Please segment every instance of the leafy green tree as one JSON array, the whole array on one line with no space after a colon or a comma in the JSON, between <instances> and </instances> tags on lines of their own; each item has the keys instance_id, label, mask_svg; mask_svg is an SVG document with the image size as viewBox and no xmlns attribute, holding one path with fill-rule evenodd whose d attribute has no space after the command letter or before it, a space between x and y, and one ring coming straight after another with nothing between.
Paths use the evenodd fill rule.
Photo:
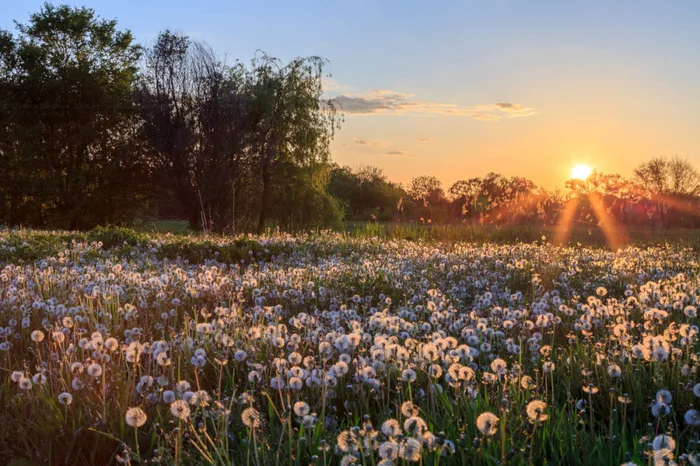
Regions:
<instances>
[{"instance_id":1,"label":"leafy green tree","mask_svg":"<svg viewBox=\"0 0 700 466\"><path fill-rule=\"evenodd\" d=\"M252 99L251 121L253 125L251 149L261 188L258 219L256 231L263 232L272 203L272 182L277 171L286 164L291 163L301 167L328 163L330 156L330 143L340 122L334 101L322 99L322 86L323 70L327 63L324 59L318 57L298 58L285 65L273 57L264 54L254 59L248 77L248 92Z\"/></svg>"},{"instance_id":2,"label":"leafy green tree","mask_svg":"<svg viewBox=\"0 0 700 466\"><path fill-rule=\"evenodd\" d=\"M434 205L443 201L445 197L441 182L434 176L421 175L412 179L409 193L414 200L425 205Z\"/></svg>"},{"instance_id":3,"label":"leafy green tree","mask_svg":"<svg viewBox=\"0 0 700 466\"><path fill-rule=\"evenodd\" d=\"M144 205L148 174L136 133L137 122L132 101L132 86L137 70L136 65L140 52L129 31L118 31L116 20L101 20L92 9L46 4L31 17L28 24L15 24L19 33L15 36L4 30L0 35L0 122L0 169L3 185L0 189L2 214L11 223L57 226L73 229L128 219Z\"/></svg>"},{"instance_id":4,"label":"leafy green tree","mask_svg":"<svg viewBox=\"0 0 700 466\"><path fill-rule=\"evenodd\" d=\"M354 171L349 167L340 167L336 165L331 169L328 189L331 194L340 200L347 218L353 220L374 220L385 221L397 219L400 213L399 209L402 204L402 199L408 197L405 191L398 185L390 182L381 169L369 166L360 168Z\"/></svg>"},{"instance_id":5,"label":"leafy green tree","mask_svg":"<svg viewBox=\"0 0 700 466\"><path fill-rule=\"evenodd\" d=\"M310 228L341 227L344 216L342 203L327 190L330 175L329 165L324 163L301 166L288 161L278 166L271 181L272 190L271 195L273 200L270 212L274 224L287 231Z\"/></svg>"},{"instance_id":6,"label":"leafy green tree","mask_svg":"<svg viewBox=\"0 0 700 466\"><path fill-rule=\"evenodd\" d=\"M457 217L463 216L467 218L473 218L476 211L477 201L481 192L481 182L480 178L471 178L467 180L458 180L449 188L448 192L451 198L454 207L453 211L455 212Z\"/></svg>"}]
</instances>

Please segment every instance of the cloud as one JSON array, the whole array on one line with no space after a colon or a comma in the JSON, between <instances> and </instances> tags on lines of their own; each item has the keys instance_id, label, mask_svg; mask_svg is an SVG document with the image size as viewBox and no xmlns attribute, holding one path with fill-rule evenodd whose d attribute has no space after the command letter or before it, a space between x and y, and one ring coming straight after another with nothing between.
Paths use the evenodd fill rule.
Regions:
<instances>
[{"instance_id":1,"label":"cloud","mask_svg":"<svg viewBox=\"0 0 700 466\"><path fill-rule=\"evenodd\" d=\"M389 98L379 98L375 99L360 97L352 97L344 95L340 95L334 99L341 105L344 112L354 114L361 114L378 113L382 111L396 110L396 105L400 102Z\"/></svg>"},{"instance_id":2,"label":"cloud","mask_svg":"<svg viewBox=\"0 0 700 466\"><path fill-rule=\"evenodd\" d=\"M493 105L494 109L504 112L510 117L516 117L535 115L537 112L533 110L535 109L523 107L522 105L515 103L505 102L503 103L497 103Z\"/></svg>"},{"instance_id":3,"label":"cloud","mask_svg":"<svg viewBox=\"0 0 700 466\"><path fill-rule=\"evenodd\" d=\"M475 119L483 121L491 121L498 120L502 118L500 115L488 113L480 112L481 113L477 113L472 117Z\"/></svg>"},{"instance_id":4,"label":"cloud","mask_svg":"<svg viewBox=\"0 0 700 466\"><path fill-rule=\"evenodd\" d=\"M518 104L510 103L505 102L507 103L497 103L493 106L506 111L517 110L523 107Z\"/></svg>"},{"instance_id":5,"label":"cloud","mask_svg":"<svg viewBox=\"0 0 700 466\"><path fill-rule=\"evenodd\" d=\"M413 159L416 156L402 151L396 150L386 151L385 155L392 157L409 158Z\"/></svg>"},{"instance_id":6,"label":"cloud","mask_svg":"<svg viewBox=\"0 0 700 466\"><path fill-rule=\"evenodd\" d=\"M411 114L416 115L442 115L461 116L486 121L499 120L503 118L508 118L529 116L537 114L534 108L526 107L520 104L509 102L503 102L492 104L467 107L451 104L428 101L414 98L414 95L386 90L373 90L368 93L357 95L349 95L343 94L334 98L340 104L342 111L348 114L363 115Z\"/></svg>"},{"instance_id":7,"label":"cloud","mask_svg":"<svg viewBox=\"0 0 700 466\"><path fill-rule=\"evenodd\" d=\"M322 78L322 87L324 91L333 91L338 90L340 89L340 85L334 80L329 77L326 77Z\"/></svg>"},{"instance_id":8,"label":"cloud","mask_svg":"<svg viewBox=\"0 0 700 466\"><path fill-rule=\"evenodd\" d=\"M381 141L371 140L358 139L357 137L354 137L354 144L359 145L370 147L371 146L378 147L385 146L389 145L386 143Z\"/></svg>"},{"instance_id":9,"label":"cloud","mask_svg":"<svg viewBox=\"0 0 700 466\"><path fill-rule=\"evenodd\" d=\"M426 138L421 138L416 142L421 143L426 143L431 142L435 139L431 137L424 137Z\"/></svg>"}]
</instances>

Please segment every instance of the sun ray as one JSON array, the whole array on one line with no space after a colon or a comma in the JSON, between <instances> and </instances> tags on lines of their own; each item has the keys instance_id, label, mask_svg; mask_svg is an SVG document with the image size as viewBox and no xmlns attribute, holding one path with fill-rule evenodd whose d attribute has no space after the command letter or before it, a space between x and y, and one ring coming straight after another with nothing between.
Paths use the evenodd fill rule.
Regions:
<instances>
[{"instance_id":1,"label":"sun ray","mask_svg":"<svg viewBox=\"0 0 700 466\"><path fill-rule=\"evenodd\" d=\"M557 223L553 240L554 244L563 246L568 242L570 235L574 216L579 204L579 198L575 198L570 200L566 203Z\"/></svg>"},{"instance_id":2,"label":"sun ray","mask_svg":"<svg viewBox=\"0 0 700 466\"><path fill-rule=\"evenodd\" d=\"M609 212L600 196L596 192L592 192L587 195L588 199L598 222L599 226L602 230L609 247L614 251L624 246L628 243L628 238L624 228Z\"/></svg>"}]
</instances>

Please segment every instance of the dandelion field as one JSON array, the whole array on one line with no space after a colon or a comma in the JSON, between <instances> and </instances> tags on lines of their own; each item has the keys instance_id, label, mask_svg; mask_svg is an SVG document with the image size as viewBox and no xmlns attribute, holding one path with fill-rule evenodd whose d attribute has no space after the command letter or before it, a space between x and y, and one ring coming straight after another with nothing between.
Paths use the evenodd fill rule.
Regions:
<instances>
[{"instance_id":1,"label":"dandelion field","mask_svg":"<svg viewBox=\"0 0 700 466\"><path fill-rule=\"evenodd\" d=\"M102 230L94 234L0 231L0 463L13 465L164 464L308 465L595 464L698 464L700 413L694 408L700 398L697 307L700 303L700 252L682 245L611 250L581 246L557 247L546 241L518 244L413 241L324 234L247 237L181 236Z\"/></svg>"}]
</instances>

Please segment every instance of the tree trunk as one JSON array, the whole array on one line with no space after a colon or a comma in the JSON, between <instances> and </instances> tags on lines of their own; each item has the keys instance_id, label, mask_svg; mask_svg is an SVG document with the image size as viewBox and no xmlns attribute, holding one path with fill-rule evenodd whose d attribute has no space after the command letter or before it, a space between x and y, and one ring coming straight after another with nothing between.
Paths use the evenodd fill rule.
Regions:
<instances>
[{"instance_id":1,"label":"tree trunk","mask_svg":"<svg viewBox=\"0 0 700 466\"><path fill-rule=\"evenodd\" d=\"M262 167L262 192L261 205L257 228L257 233L260 234L264 233L265 224L269 201L269 191L270 179L269 164L266 160Z\"/></svg>"}]
</instances>

